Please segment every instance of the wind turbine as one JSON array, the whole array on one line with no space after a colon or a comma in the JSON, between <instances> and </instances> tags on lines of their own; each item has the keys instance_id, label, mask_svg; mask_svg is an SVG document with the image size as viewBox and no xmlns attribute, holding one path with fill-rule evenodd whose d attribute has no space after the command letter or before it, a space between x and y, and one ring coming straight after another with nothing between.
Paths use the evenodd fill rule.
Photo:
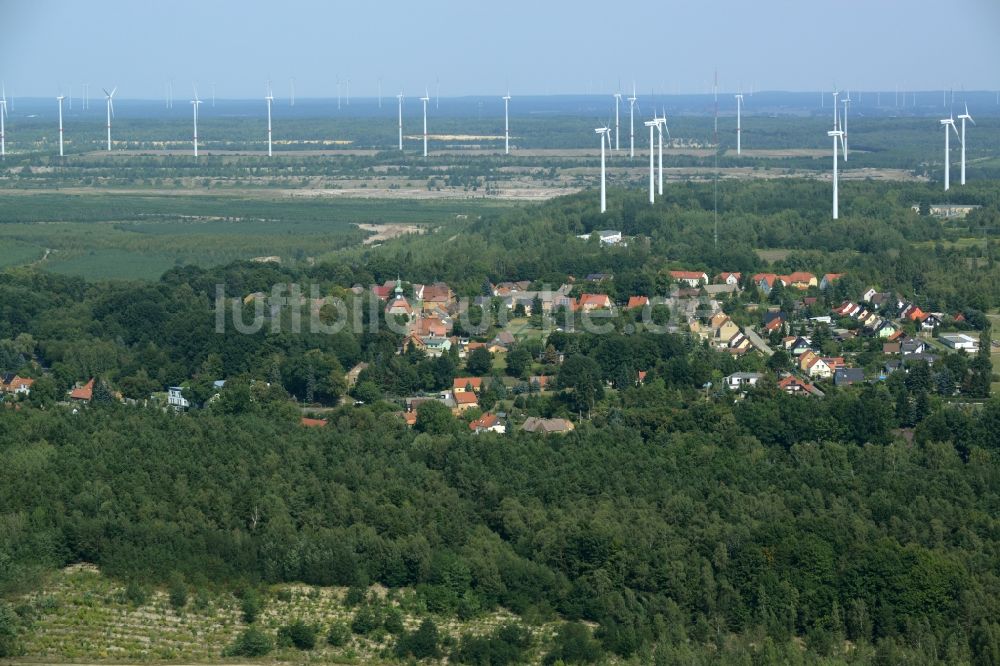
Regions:
<instances>
[{"instance_id":1,"label":"wind turbine","mask_svg":"<svg viewBox=\"0 0 1000 666\"><path fill-rule=\"evenodd\" d=\"M632 95L626 100L629 102L630 110L630 158L634 159L634 108L637 100L635 88L635 82L633 82L633 88Z\"/></svg>"},{"instance_id":2,"label":"wind turbine","mask_svg":"<svg viewBox=\"0 0 1000 666\"><path fill-rule=\"evenodd\" d=\"M839 129L839 121L835 118L835 128L827 133L833 140L833 193L832 218L835 220L839 219L839 191L838 160L838 139L843 145L844 137L844 132ZM834 93L834 104L835 116L837 115L836 97L837 93Z\"/></svg>"},{"instance_id":3,"label":"wind turbine","mask_svg":"<svg viewBox=\"0 0 1000 666\"><path fill-rule=\"evenodd\" d=\"M194 89L194 98L191 102L193 111L193 154L196 159L198 156L198 133L197 129L198 115L198 107L202 102L198 97L196 86Z\"/></svg>"},{"instance_id":4,"label":"wind turbine","mask_svg":"<svg viewBox=\"0 0 1000 666\"><path fill-rule=\"evenodd\" d=\"M651 205L655 202L654 193L654 145L653 141L654 135L654 128L659 129L659 119L654 116L653 120L644 122L645 126L649 127L649 137L650 141L649 152L649 201Z\"/></svg>"},{"instance_id":5,"label":"wind turbine","mask_svg":"<svg viewBox=\"0 0 1000 666\"><path fill-rule=\"evenodd\" d=\"M669 139L669 129L667 125L667 120L664 107L663 116L654 118L657 122L659 146L658 165L658 195L663 196L663 137L665 133Z\"/></svg>"},{"instance_id":6,"label":"wind turbine","mask_svg":"<svg viewBox=\"0 0 1000 666\"><path fill-rule=\"evenodd\" d=\"M505 110L505 155L509 155L509 102L511 98L508 90L507 94L503 98Z\"/></svg>"},{"instance_id":7,"label":"wind turbine","mask_svg":"<svg viewBox=\"0 0 1000 666\"><path fill-rule=\"evenodd\" d=\"M615 150L616 152L620 150L619 138L620 136L619 109L622 96L620 92L616 92L614 95L615 103Z\"/></svg>"},{"instance_id":8,"label":"wind turbine","mask_svg":"<svg viewBox=\"0 0 1000 666\"><path fill-rule=\"evenodd\" d=\"M113 106L113 97L117 89L116 87L109 92L105 89L103 89L106 95L107 111L107 151L112 151L111 132L111 120L114 115Z\"/></svg>"},{"instance_id":9,"label":"wind turbine","mask_svg":"<svg viewBox=\"0 0 1000 666\"><path fill-rule=\"evenodd\" d=\"M950 189L950 142L949 127L958 137L958 132L955 126L954 119L950 116L949 118L940 120L940 124L944 127L945 133L945 172L944 188L946 192Z\"/></svg>"},{"instance_id":10,"label":"wind turbine","mask_svg":"<svg viewBox=\"0 0 1000 666\"><path fill-rule=\"evenodd\" d=\"M848 162L848 144L849 146L848 137L848 116L849 106L851 102L850 93L848 90L847 97L841 101L844 105L843 126L843 139L844 161Z\"/></svg>"},{"instance_id":11,"label":"wind turbine","mask_svg":"<svg viewBox=\"0 0 1000 666\"><path fill-rule=\"evenodd\" d=\"M0 158L5 158L5 127L4 123L7 115L7 101L5 91L5 86L2 86L2 95L0 95Z\"/></svg>"},{"instance_id":12,"label":"wind turbine","mask_svg":"<svg viewBox=\"0 0 1000 666\"><path fill-rule=\"evenodd\" d=\"M274 99L271 87L270 81L267 82L267 93L265 97L267 108L267 132L268 152L268 156L272 158L272 106Z\"/></svg>"},{"instance_id":13,"label":"wind turbine","mask_svg":"<svg viewBox=\"0 0 1000 666\"><path fill-rule=\"evenodd\" d=\"M967 120L975 126L975 122L969 113L967 103L965 106L965 113L958 116L958 117L962 122L960 141L961 139L961 185L965 185L966 181L966 145L965 141L966 121Z\"/></svg>"},{"instance_id":14,"label":"wind turbine","mask_svg":"<svg viewBox=\"0 0 1000 666\"><path fill-rule=\"evenodd\" d=\"M63 142L63 100L66 98L60 94L56 99L58 103L59 136L59 153L60 157L64 157Z\"/></svg>"},{"instance_id":15,"label":"wind turbine","mask_svg":"<svg viewBox=\"0 0 1000 666\"><path fill-rule=\"evenodd\" d=\"M404 96L402 90L397 96L398 104L398 126L399 146L399 150L402 151L403 149L403 141L402 118L402 102Z\"/></svg>"},{"instance_id":16,"label":"wind turbine","mask_svg":"<svg viewBox=\"0 0 1000 666\"><path fill-rule=\"evenodd\" d=\"M423 105L423 155L426 159L428 153L427 149L428 145L427 122L427 105L430 100L429 93L425 87L425 96L421 98Z\"/></svg>"},{"instance_id":17,"label":"wind turbine","mask_svg":"<svg viewBox=\"0 0 1000 666\"><path fill-rule=\"evenodd\" d=\"M611 129L607 126L599 128L595 128L595 133L599 135L601 144L601 169L600 173L601 177L600 190L600 211L602 214L606 212L606 191L605 142L606 139L609 151L611 143L610 137Z\"/></svg>"},{"instance_id":18,"label":"wind turbine","mask_svg":"<svg viewBox=\"0 0 1000 666\"><path fill-rule=\"evenodd\" d=\"M737 103L737 154L741 156L741 109L743 101L743 96L741 92L735 95Z\"/></svg>"}]
</instances>

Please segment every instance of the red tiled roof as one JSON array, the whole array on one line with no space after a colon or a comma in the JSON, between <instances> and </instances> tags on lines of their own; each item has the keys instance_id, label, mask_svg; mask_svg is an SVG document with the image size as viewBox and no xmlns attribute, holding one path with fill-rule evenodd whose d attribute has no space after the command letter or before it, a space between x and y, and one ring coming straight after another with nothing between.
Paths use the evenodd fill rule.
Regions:
<instances>
[{"instance_id":1,"label":"red tiled roof","mask_svg":"<svg viewBox=\"0 0 1000 666\"><path fill-rule=\"evenodd\" d=\"M693 271L673 270L668 272L672 278L680 280L701 280L706 278L705 272Z\"/></svg>"},{"instance_id":2,"label":"red tiled roof","mask_svg":"<svg viewBox=\"0 0 1000 666\"><path fill-rule=\"evenodd\" d=\"M486 413L479 418L470 422L469 425L470 430L484 429L488 429L496 426L499 421L498 417L494 414Z\"/></svg>"},{"instance_id":3,"label":"red tiled roof","mask_svg":"<svg viewBox=\"0 0 1000 666\"><path fill-rule=\"evenodd\" d=\"M458 378L454 378L453 383L453 389L466 389L470 384L474 391L480 391L482 384L482 378L476 377L460 377Z\"/></svg>"},{"instance_id":4,"label":"red tiled roof","mask_svg":"<svg viewBox=\"0 0 1000 666\"><path fill-rule=\"evenodd\" d=\"M312 418L302 417L300 422L302 426L311 427L322 427L327 425L327 421L324 419L316 419Z\"/></svg>"},{"instance_id":5,"label":"red tiled roof","mask_svg":"<svg viewBox=\"0 0 1000 666\"><path fill-rule=\"evenodd\" d=\"M458 392L453 394L456 404L461 405L475 404L478 403L478 399L475 393L466 391L464 392Z\"/></svg>"},{"instance_id":6,"label":"red tiled roof","mask_svg":"<svg viewBox=\"0 0 1000 666\"><path fill-rule=\"evenodd\" d=\"M630 296L627 304L626 309L633 309L642 308L649 304L649 299L645 296Z\"/></svg>"},{"instance_id":7,"label":"red tiled roof","mask_svg":"<svg viewBox=\"0 0 1000 666\"><path fill-rule=\"evenodd\" d=\"M581 307L589 305L595 307L610 307L610 298L604 294L582 294L579 300L579 304Z\"/></svg>"},{"instance_id":8,"label":"red tiled roof","mask_svg":"<svg viewBox=\"0 0 1000 666\"><path fill-rule=\"evenodd\" d=\"M70 392L70 398L73 399L86 401L90 401L92 398L94 383L94 379L90 379L83 387L75 388Z\"/></svg>"}]
</instances>

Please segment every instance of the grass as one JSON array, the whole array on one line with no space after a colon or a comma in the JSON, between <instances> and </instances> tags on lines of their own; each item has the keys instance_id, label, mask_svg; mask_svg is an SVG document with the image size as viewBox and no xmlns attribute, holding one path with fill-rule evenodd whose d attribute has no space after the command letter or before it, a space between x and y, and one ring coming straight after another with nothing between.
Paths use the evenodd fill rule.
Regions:
<instances>
[{"instance_id":1,"label":"grass","mask_svg":"<svg viewBox=\"0 0 1000 666\"><path fill-rule=\"evenodd\" d=\"M57 273L79 277L89 280L115 280L154 279L176 264L177 259L169 256L114 249L95 249L82 254L61 258L56 255L45 264L47 270Z\"/></svg>"},{"instance_id":2,"label":"grass","mask_svg":"<svg viewBox=\"0 0 1000 666\"><path fill-rule=\"evenodd\" d=\"M25 662L81 662L125 661L129 662L176 661L183 663L218 662L224 650L246 626L241 619L240 602L229 590L205 589L190 592L187 606L179 612L171 607L165 590L152 590L147 600L137 607L125 598L123 585L100 574L95 567L79 564L53 574L43 588L19 599L21 614L30 617L28 629L21 636ZM383 631L363 637L353 635L345 646L335 648L324 643L327 630L336 622L350 623L354 611L343 603L347 588L324 588L301 585L279 585L266 589L266 603L256 626L274 638L278 627L297 618L320 627L316 649L305 653L289 648L276 650L268 660L299 662L344 663L380 663L385 661L396 639ZM441 632L457 639L464 633L484 633L515 617L501 610L466 621L433 617ZM403 611L405 628L412 630L427 616L416 611L420 604L411 590L372 590ZM544 625L530 628L536 637L534 661L538 661L555 626Z\"/></svg>"},{"instance_id":3,"label":"grass","mask_svg":"<svg viewBox=\"0 0 1000 666\"><path fill-rule=\"evenodd\" d=\"M44 252L43 248L35 244L16 240L0 244L0 268L21 265L34 262L41 258Z\"/></svg>"}]
</instances>

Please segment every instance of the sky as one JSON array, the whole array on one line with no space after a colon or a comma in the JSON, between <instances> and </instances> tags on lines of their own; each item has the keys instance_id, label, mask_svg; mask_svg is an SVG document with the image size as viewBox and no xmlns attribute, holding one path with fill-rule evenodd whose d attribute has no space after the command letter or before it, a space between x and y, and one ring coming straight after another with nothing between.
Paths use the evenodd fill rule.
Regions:
<instances>
[{"instance_id":1,"label":"sky","mask_svg":"<svg viewBox=\"0 0 1000 666\"><path fill-rule=\"evenodd\" d=\"M0 0L0 75L9 96L79 95L81 83L89 83L92 98L100 88L118 86L120 99L163 99L168 79L173 81L174 99L184 99L196 83L204 99L213 84L220 99L261 97L270 78L276 97L288 97L294 80L296 98L335 97L339 79L344 95L349 81L351 97L376 95L379 79L385 96L401 90L414 97L426 87L443 97L490 94L510 88L512 95L577 94L628 91L634 79L641 93L709 93L717 69L720 91L755 90L813 91L837 88L865 90L1000 90L1000 0L724 0L611 2L516 0L489 2L466 0L375 1L255 0Z\"/></svg>"}]
</instances>

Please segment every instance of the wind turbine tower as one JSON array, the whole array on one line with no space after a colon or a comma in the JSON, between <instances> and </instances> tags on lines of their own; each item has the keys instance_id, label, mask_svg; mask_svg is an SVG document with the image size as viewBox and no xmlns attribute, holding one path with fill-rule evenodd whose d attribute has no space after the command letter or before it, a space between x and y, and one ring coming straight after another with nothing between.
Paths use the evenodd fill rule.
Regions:
<instances>
[{"instance_id":1,"label":"wind turbine tower","mask_svg":"<svg viewBox=\"0 0 1000 666\"><path fill-rule=\"evenodd\" d=\"M197 90L195 87L194 92L194 98L191 102L193 111L193 154L196 159L198 156L198 134L197 127L199 106L202 102L198 97Z\"/></svg>"},{"instance_id":2,"label":"wind turbine tower","mask_svg":"<svg viewBox=\"0 0 1000 666\"><path fill-rule=\"evenodd\" d=\"M844 161L848 161L848 148L849 144L848 137L848 114L851 101L850 93L848 90L847 97L841 101L844 105L843 126L843 139Z\"/></svg>"},{"instance_id":3,"label":"wind turbine tower","mask_svg":"<svg viewBox=\"0 0 1000 666\"><path fill-rule=\"evenodd\" d=\"M114 116L113 105L113 97L117 89L116 87L109 92L105 89L103 89L106 95L107 113L107 122L106 126L107 130L107 151L112 151L111 132L111 120Z\"/></svg>"},{"instance_id":4,"label":"wind turbine tower","mask_svg":"<svg viewBox=\"0 0 1000 666\"><path fill-rule=\"evenodd\" d=\"M663 116L653 118L657 122L658 136L658 195L663 196L663 137L665 133L669 137L669 129L667 125L667 120L664 107Z\"/></svg>"},{"instance_id":5,"label":"wind turbine tower","mask_svg":"<svg viewBox=\"0 0 1000 666\"><path fill-rule=\"evenodd\" d=\"M946 192L950 189L950 142L949 127L958 137L958 132L955 126L954 119L950 116L949 118L940 120L940 124L944 127L945 137L945 157L944 188Z\"/></svg>"},{"instance_id":6,"label":"wind turbine tower","mask_svg":"<svg viewBox=\"0 0 1000 666\"><path fill-rule=\"evenodd\" d=\"M659 122L657 117L650 121L645 121L643 124L649 128L649 201L651 205L655 202L654 193L654 128L659 129Z\"/></svg>"},{"instance_id":7,"label":"wind turbine tower","mask_svg":"<svg viewBox=\"0 0 1000 666\"><path fill-rule=\"evenodd\" d=\"M430 100L428 91L425 87L425 95L421 99L423 106L423 156L426 158L428 154L428 144L427 121L427 105Z\"/></svg>"},{"instance_id":8,"label":"wind turbine tower","mask_svg":"<svg viewBox=\"0 0 1000 666\"><path fill-rule=\"evenodd\" d=\"M595 133L599 135L601 146L601 168L600 175L601 179L600 186L600 211L602 214L606 212L606 174L605 139L607 143L609 151L611 142L610 137L611 129L606 126L595 129Z\"/></svg>"},{"instance_id":9,"label":"wind turbine tower","mask_svg":"<svg viewBox=\"0 0 1000 666\"><path fill-rule=\"evenodd\" d=\"M0 95L0 158L5 158L5 119L7 115L7 101L5 91L5 85L2 88L2 95Z\"/></svg>"},{"instance_id":10,"label":"wind turbine tower","mask_svg":"<svg viewBox=\"0 0 1000 666\"><path fill-rule=\"evenodd\" d=\"M961 161L960 184L965 186L966 180L966 143L965 139L966 129L966 119L974 125L976 124L969 112L966 103L965 108L965 112L957 117L962 121L960 142L961 140Z\"/></svg>"},{"instance_id":11,"label":"wind turbine tower","mask_svg":"<svg viewBox=\"0 0 1000 666\"><path fill-rule=\"evenodd\" d=\"M628 99L630 110L630 158L634 159L634 112L635 104L637 100L635 87L635 83L633 81L633 89L632 94Z\"/></svg>"},{"instance_id":12,"label":"wind turbine tower","mask_svg":"<svg viewBox=\"0 0 1000 666\"><path fill-rule=\"evenodd\" d=\"M834 129L827 133L833 140L833 193L832 218L835 220L839 219L839 203L838 140L843 146L844 138L844 132L839 129L839 121L837 117L838 111L836 101L836 97L837 93L834 93L834 106L835 116Z\"/></svg>"},{"instance_id":13,"label":"wind turbine tower","mask_svg":"<svg viewBox=\"0 0 1000 666\"><path fill-rule=\"evenodd\" d=\"M267 107L267 133L268 153L268 157L272 157L272 106L274 99L270 83L268 81L267 88L267 93L265 99Z\"/></svg>"},{"instance_id":14,"label":"wind turbine tower","mask_svg":"<svg viewBox=\"0 0 1000 666\"><path fill-rule=\"evenodd\" d=\"M616 92L614 95L615 103L615 150L616 152L620 150L619 138L620 134L619 109L622 96L620 92Z\"/></svg>"},{"instance_id":15,"label":"wind turbine tower","mask_svg":"<svg viewBox=\"0 0 1000 666\"><path fill-rule=\"evenodd\" d=\"M59 132L59 153L60 157L64 157L63 140L63 100L66 98L62 95L57 96L58 108Z\"/></svg>"},{"instance_id":16,"label":"wind turbine tower","mask_svg":"<svg viewBox=\"0 0 1000 666\"><path fill-rule=\"evenodd\" d=\"M738 156L741 155L741 109L743 101L743 97L742 93L734 95L737 102L737 152Z\"/></svg>"},{"instance_id":17,"label":"wind turbine tower","mask_svg":"<svg viewBox=\"0 0 1000 666\"><path fill-rule=\"evenodd\" d=\"M402 91L397 95L398 105L398 147L401 152L403 149L402 110L403 92Z\"/></svg>"},{"instance_id":18,"label":"wind turbine tower","mask_svg":"<svg viewBox=\"0 0 1000 666\"><path fill-rule=\"evenodd\" d=\"M505 155L509 155L509 102L511 98L509 91L507 93L503 98L505 111Z\"/></svg>"}]
</instances>

